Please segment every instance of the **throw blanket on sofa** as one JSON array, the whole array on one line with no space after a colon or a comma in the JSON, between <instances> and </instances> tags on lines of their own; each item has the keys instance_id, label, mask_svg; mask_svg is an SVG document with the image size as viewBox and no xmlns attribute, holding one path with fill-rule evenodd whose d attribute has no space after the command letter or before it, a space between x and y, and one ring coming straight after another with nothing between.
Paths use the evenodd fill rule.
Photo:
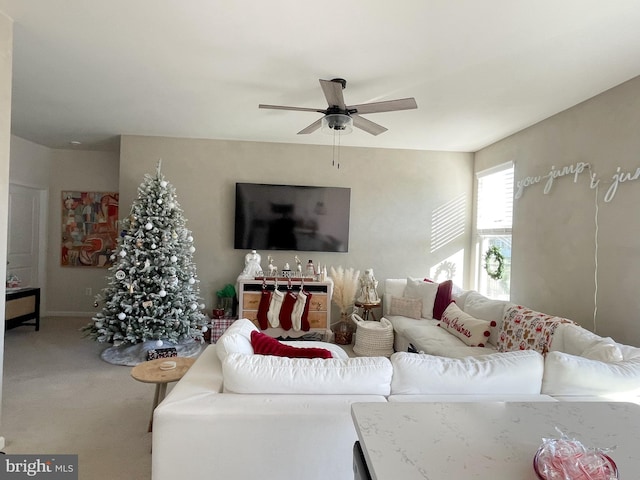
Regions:
<instances>
[{"instance_id":1,"label":"throw blanket on sofa","mask_svg":"<svg viewBox=\"0 0 640 480\"><path fill-rule=\"evenodd\" d=\"M522 306L518 305L507 308L497 344L498 351L502 352L520 350L534 350L545 356L548 351L555 331L558 326L563 323L568 323L575 324L575 322L565 318L557 317L534 311Z\"/></svg>"}]
</instances>

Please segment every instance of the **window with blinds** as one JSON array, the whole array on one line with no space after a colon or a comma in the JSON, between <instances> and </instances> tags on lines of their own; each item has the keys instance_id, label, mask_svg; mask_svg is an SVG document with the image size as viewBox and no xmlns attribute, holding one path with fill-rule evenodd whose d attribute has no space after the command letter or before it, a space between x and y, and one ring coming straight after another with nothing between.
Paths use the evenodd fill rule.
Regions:
<instances>
[{"instance_id":1,"label":"window with blinds","mask_svg":"<svg viewBox=\"0 0 640 480\"><path fill-rule=\"evenodd\" d=\"M511 241L513 204L514 166L511 162L477 173L477 206L476 210L477 254L478 259L476 288L481 293L491 298L508 300L510 296L511 250ZM500 255L504 258L501 278L493 278L488 274L486 266L489 262L489 271L495 273L499 267L494 257L490 257L488 263L486 257L487 251L494 246L498 248Z\"/></svg>"}]
</instances>

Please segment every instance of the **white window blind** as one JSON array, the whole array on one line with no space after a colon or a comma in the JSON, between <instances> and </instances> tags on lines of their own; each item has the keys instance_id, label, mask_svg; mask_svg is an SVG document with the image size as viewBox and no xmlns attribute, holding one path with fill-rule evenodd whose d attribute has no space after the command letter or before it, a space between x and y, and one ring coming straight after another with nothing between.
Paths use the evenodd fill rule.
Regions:
<instances>
[{"instance_id":1,"label":"white window blind","mask_svg":"<svg viewBox=\"0 0 640 480\"><path fill-rule=\"evenodd\" d=\"M477 228L478 232L489 230L501 230L512 229L514 169L512 162L500 166L477 174L478 178L477 209Z\"/></svg>"}]
</instances>

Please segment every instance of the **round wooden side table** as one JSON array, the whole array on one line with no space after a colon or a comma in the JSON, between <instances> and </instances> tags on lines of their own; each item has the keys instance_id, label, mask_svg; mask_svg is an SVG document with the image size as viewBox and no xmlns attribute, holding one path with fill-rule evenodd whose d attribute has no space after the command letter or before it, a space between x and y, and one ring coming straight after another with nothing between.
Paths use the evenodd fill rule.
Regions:
<instances>
[{"instance_id":1,"label":"round wooden side table","mask_svg":"<svg viewBox=\"0 0 640 480\"><path fill-rule=\"evenodd\" d=\"M181 357L167 357L144 362L132 368L131 375L135 380L145 383L153 383L156 385L152 410L148 430L150 433L152 431L154 410L165 397L168 383L180 380L186 372L195 362L195 358ZM175 362L176 367L167 370L161 369L161 366L167 362Z\"/></svg>"},{"instance_id":2,"label":"round wooden side table","mask_svg":"<svg viewBox=\"0 0 640 480\"><path fill-rule=\"evenodd\" d=\"M377 320L374 314L373 309L378 307L382 304L380 301L373 303L365 303L356 301L355 306L362 309L362 319L366 321L371 314L372 320L377 321Z\"/></svg>"}]
</instances>

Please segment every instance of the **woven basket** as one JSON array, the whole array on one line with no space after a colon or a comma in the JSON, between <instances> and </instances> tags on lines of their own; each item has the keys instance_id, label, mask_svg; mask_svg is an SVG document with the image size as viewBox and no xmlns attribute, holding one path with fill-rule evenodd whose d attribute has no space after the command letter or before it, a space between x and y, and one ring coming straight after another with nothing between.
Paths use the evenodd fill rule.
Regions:
<instances>
[{"instance_id":1,"label":"woven basket","mask_svg":"<svg viewBox=\"0 0 640 480\"><path fill-rule=\"evenodd\" d=\"M359 356L390 356L393 352L394 335L393 334L393 327L389 320L383 317L380 321L364 321L358 314L352 314L352 320L356 325L355 344L353 348L354 353Z\"/></svg>"}]
</instances>

